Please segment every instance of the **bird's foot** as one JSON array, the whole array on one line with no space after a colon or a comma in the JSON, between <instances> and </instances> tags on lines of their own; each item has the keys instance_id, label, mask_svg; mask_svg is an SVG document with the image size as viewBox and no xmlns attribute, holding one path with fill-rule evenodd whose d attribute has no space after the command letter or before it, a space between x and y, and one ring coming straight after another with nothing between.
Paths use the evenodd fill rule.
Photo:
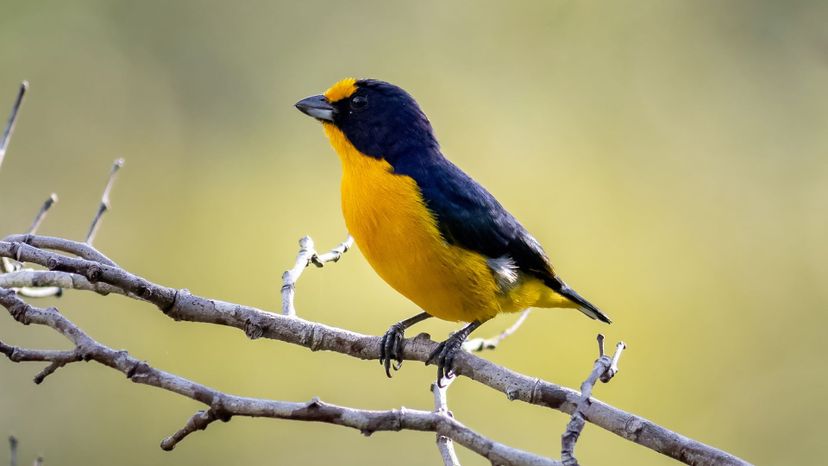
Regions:
<instances>
[{"instance_id":1,"label":"bird's foot","mask_svg":"<svg viewBox=\"0 0 828 466\"><path fill-rule=\"evenodd\" d=\"M382 338L380 346L380 356L379 361L384 367L387 376L391 379L391 367L395 370L399 370L403 362L402 355L402 343L404 336L405 327L401 321L391 326Z\"/></svg>"},{"instance_id":2,"label":"bird's foot","mask_svg":"<svg viewBox=\"0 0 828 466\"><path fill-rule=\"evenodd\" d=\"M391 326L381 339L380 346L380 364L384 366L386 374L390 379L391 376L391 367L395 370L399 370L403 361L402 346L405 330L415 324L431 317L428 313L423 312L412 317L399 322Z\"/></svg>"},{"instance_id":3,"label":"bird's foot","mask_svg":"<svg viewBox=\"0 0 828 466\"><path fill-rule=\"evenodd\" d=\"M463 343L468 335L467 333L461 331L453 334L447 339L439 344L437 348L431 353L426 361L426 365L437 364L437 381L439 388L443 387L442 383L443 379L450 379L455 376L454 369L454 361L457 353L462 350Z\"/></svg>"}]
</instances>

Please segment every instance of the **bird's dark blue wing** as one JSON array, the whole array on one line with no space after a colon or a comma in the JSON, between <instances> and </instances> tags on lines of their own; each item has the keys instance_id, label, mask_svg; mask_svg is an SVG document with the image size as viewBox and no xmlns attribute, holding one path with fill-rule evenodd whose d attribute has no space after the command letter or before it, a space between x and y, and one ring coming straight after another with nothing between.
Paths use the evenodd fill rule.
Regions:
<instances>
[{"instance_id":1,"label":"bird's dark blue wing","mask_svg":"<svg viewBox=\"0 0 828 466\"><path fill-rule=\"evenodd\" d=\"M445 240L450 243L478 253L488 258L494 259L506 257L511 259L518 270L540 279L551 289L578 305L578 309L590 317L610 324L610 319L601 311L563 282L555 273L542 247L528 232L488 191L439 153L435 153L419 157L409 157L403 160L415 161L398 163L393 166L395 173L410 176L416 181L422 193L426 205L436 218L438 227Z\"/></svg>"},{"instance_id":2,"label":"bird's dark blue wing","mask_svg":"<svg viewBox=\"0 0 828 466\"><path fill-rule=\"evenodd\" d=\"M448 160L442 157L435 157L430 160L421 158L418 164L399 166L395 167L395 173L411 176L418 183L427 207L435 215L440 231L447 242L481 254L489 258L511 257L519 270L539 278L553 289L560 289L562 283L557 279L541 246L527 231L488 191Z\"/></svg>"}]
</instances>

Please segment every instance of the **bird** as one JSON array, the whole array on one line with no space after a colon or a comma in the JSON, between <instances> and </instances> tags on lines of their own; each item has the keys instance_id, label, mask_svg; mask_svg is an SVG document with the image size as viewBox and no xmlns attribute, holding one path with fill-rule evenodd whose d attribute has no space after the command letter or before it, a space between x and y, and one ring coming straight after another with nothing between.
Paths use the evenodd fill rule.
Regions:
<instances>
[{"instance_id":1,"label":"bird","mask_svg":"<svg viewBox=\"0 0 828 466\"><path fill-rule=\"evenodd\" d=\"M518 312L530 308L574 308L593 319L611 324L609 317L566 284L557 274L540 244L492 194L443 155L430 122L413 97L400 87L381 80L348 78L336 82L322 94L305 98L294 104L297 109L322 123L324 133L342 163L341 206L346 226L366 260L386 283L418 306L423 312L391 325L380 341L380 361L388 377L403 364L402 349L405 329L430 317L467 324L438 345L425 362L437 366L437 382L455 375L454 361L464 342L472 332L498 314Z\"/></svg>"}]
</instances>

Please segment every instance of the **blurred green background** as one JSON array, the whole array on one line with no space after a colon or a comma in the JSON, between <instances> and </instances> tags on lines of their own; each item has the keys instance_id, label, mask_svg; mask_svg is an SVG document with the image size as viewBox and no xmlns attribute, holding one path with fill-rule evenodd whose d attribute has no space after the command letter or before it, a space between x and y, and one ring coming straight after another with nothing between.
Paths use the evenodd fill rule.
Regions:
<instances>
[{"instance_id":1,"label":"blurred green background","mask_svg":"<svg viewBox=\"0 0 828 466\"><path fill-rule=\"evenodd\" d=\"M515 336L485 357L529 375L576 387L590 370L598 331L629 344L618 378L595 392L600 399L760 464L809 464L824 459L827 374L820 345L828 318L828 138L825 131L828 114L828 3L815 1L416 2L1 1L0 6L0 111L4 117L23 78L32 86L0 176L0 234L23 232L50 191L61 197L40 232L82 239L114 157L127 158L95 245L124 266L156 282L231 301L277 310L281 271L294 262L297 238L310 233L320 247L332 246L346 235L339 209L339 164L317 124L297 112L292 104L346 76L376 77L399 84L416 96L431 119L446 154L491 190L540 240L567 281L610 314L616 323L606 328L572 311L538 310ZM94 364L72 365L36 387L31 381L39 366L0 361L0 434L17 434L24 463L43 453L47 465L439 464L431 433L378 433L369 439L342 427L284 421L237 419L194 435L168 454L157 445L202 405L124 379L122 375ZM390 381L376 364L270 341L249 341L236 329L171 321L155 309L126 299L71 292L53 303L99 340L161 368L235 394L299 401L318 396L329 402L366 408L431 408L428 386L436 370L410 363ZM378 279L357 252L323 271L310 270L299 283L297 305L302 317L374 335L417 310ZM450 405L459 420L500 442L557 458L566 415L506 400L503 395L462 379L450 389ZM582 464L672 464L671 460L589 425L576 449ZM63 348L67 344L48 330L19 325L0 314L0 339L16 345ZM456 325L429 321L416 328L442 338ZM485 326L479 334L495 334L515 319L507 315ZM464 465L485 463L459 447Z\"/></svg>"}]
</instances>

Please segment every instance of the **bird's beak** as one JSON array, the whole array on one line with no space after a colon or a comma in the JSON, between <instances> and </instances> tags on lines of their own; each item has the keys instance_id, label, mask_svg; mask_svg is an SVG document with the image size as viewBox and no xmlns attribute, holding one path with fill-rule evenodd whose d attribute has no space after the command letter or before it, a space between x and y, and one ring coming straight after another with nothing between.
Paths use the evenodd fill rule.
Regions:
<instances>
[{"instance_id":1,"label":"bird's beak","mask_svg":"<svg viewBox=\"0 0 828 466\"><path fill-rule=\"evenodd\" d=\"M296 103L295 107L302 112L321 121L332 122L335 109L322 94L314 96L308 97Z\"/></svg>"}]
</instances>

